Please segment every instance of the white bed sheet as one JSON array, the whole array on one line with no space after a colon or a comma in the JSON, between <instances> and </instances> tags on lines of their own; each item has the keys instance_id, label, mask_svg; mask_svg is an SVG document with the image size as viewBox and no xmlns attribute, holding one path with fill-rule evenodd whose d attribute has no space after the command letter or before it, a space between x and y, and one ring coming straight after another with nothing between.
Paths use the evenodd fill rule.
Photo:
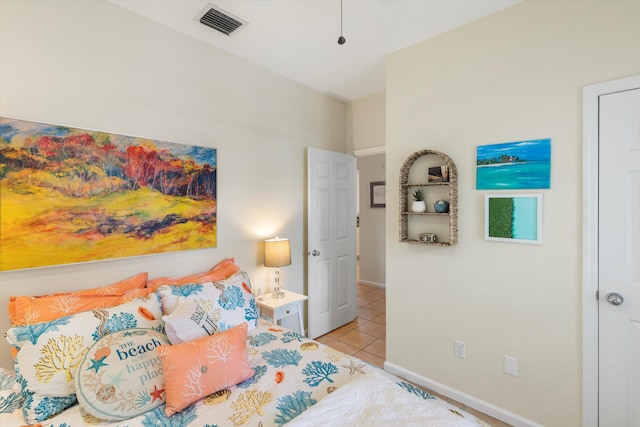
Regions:
<instances>
[{"instance_id":1,"label":"white bed sheet","mask_svg":"<svg viewBox=\"0 0 640 427\"><path fill-rule=\"evenodd\" d=\"M288 423L286 427L311 427L318 426L320 421L323 426L335 426L418 427L476 427L486 425L463 411L439 399L427 399L407 392L396 383L376 371L372 371L346 384Z\"/></svg>"}]
</instances>

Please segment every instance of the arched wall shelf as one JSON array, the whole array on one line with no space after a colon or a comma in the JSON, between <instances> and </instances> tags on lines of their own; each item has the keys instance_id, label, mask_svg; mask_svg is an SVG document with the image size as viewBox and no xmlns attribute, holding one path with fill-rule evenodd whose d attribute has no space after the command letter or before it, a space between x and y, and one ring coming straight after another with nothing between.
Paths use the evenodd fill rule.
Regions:
<instances>
[{"instance_id":1,"label":"arched wall shelf","mask_svg":"<svg viewBox=\"0 0 640 427\"><path fill-rule=\"evenodd\" d=\"M405 160L400 171L399 198L400 220L400 242L436 246L452 246L457 244L458 236L458 174L456 165L448 155L434 150L425 149L414 153ZM422 213L412 212L410 205L410 198L413 191L418 188L422 189L426 196L427 204L427 211ZM427 167L447 165L448 180L440 182L433 182L428 179ZM447 233L437 233L437 241L421 241L419 235L428 231L432 228L443 229L443 225ZM433 207L434 197L437 201L442 198L449 202L449 213L436 213ZM423 171L424 181L418 168L424 167ZM442 223L448 219L448 227Z\"/></svg>"}]
</instances>

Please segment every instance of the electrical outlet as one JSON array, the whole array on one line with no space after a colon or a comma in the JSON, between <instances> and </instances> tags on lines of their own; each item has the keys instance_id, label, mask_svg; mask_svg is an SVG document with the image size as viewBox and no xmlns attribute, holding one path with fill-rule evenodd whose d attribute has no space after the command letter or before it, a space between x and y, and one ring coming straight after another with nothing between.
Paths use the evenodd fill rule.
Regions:
<instances>
[{"instance_id":1,"label":"electrical outlet","mask_svg":"<svg viewBox=\"0 0 640 427\"><path fill-rule=\"evenodd\" d=\"M465 359L465 343L463 342L458 340L454 340L454 356L464 359Z\"/></svg>"},{"instance_id":2,"label":"electrical outlet","mask_svg":"<svg viewBox=\"0 0 640 427\"><path fill-rule=\"evenodd\" d=\"M518 363L517 359L510 356L505 355L504 358L504 370L505 374L510 375L516 377L518 372Z\"/></svg>"}]
</instances>

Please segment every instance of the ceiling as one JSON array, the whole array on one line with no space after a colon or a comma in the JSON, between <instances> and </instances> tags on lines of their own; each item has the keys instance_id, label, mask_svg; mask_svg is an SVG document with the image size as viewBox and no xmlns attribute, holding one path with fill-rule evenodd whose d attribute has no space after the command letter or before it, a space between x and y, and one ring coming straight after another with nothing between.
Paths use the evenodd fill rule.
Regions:
<instances>
[{"instance_id":1,"label":"ceiling","mask_svg":"<svg viewBox=\"0 0 640 427\"><path fill-rule=\"evenodd\" d=\"M108 0L113 3L178 31L236 55L294 81L345 101L359 99L385 90L385 55L514 5L522 0L342 0L342 33L346 40L346 44L338 45L337 40L341 33L341 0ZM247 23L229 37L200 23L197 18L212 5Z\"/></svg>"}]
</instances>

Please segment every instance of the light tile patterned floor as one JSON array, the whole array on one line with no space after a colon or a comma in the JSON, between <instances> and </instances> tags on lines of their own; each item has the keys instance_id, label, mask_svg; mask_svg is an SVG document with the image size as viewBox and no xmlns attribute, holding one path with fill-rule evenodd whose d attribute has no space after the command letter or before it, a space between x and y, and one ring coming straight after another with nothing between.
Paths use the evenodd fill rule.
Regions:
<instances>
[{"instance_id":1,"label":"light tile patterned floor","mask_svg":"<svg viewBox=\"0 0 640 427\"><path fill-rule=\"evenodd\" d=\"M386 357L386 301L384 289L358 283L358 318L352 322L347 324L316 339L318 341L334 348L347 354L355 356L375 366L382 368ZM494 427L509 427L509 425L457 402L433 392L427 389L428 392L449 402L474 415Z\"/></svg>"}]
</instances>

